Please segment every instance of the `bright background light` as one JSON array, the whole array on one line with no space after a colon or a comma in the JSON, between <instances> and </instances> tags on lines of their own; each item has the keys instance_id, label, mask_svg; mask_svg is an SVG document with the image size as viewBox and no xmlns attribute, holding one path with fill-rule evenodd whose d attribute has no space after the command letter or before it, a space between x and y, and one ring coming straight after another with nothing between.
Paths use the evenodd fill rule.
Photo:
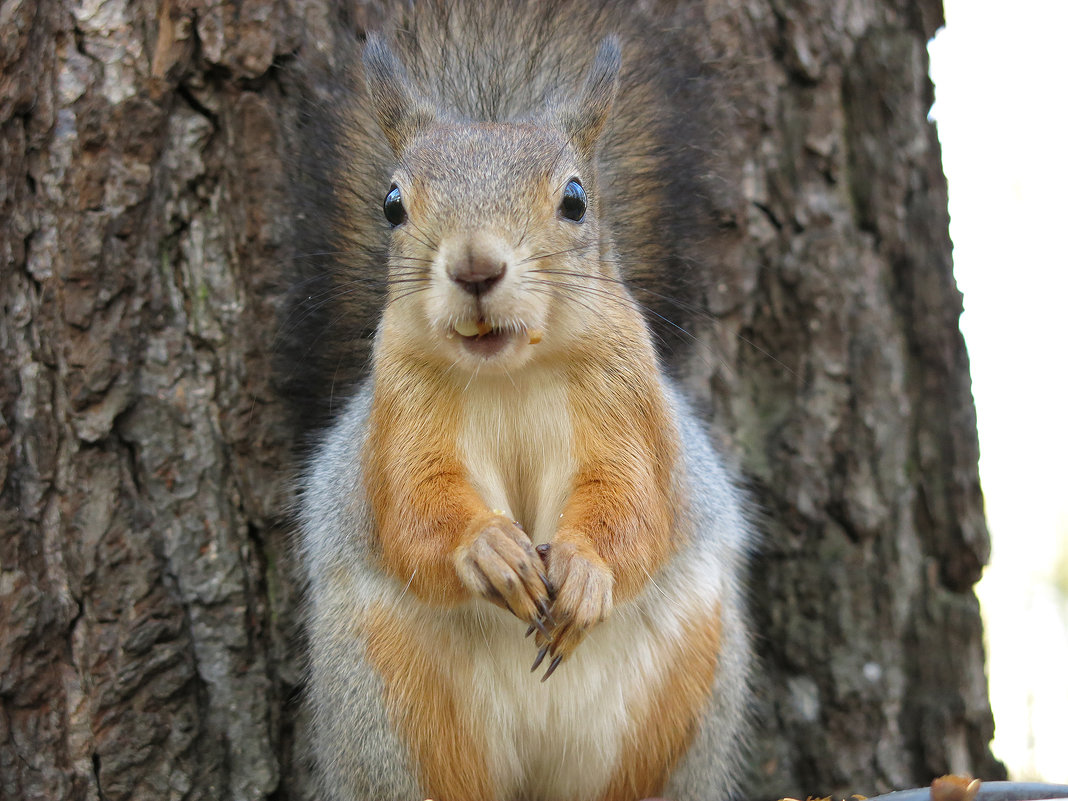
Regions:
<instances>
[{"instance_id":1,"label":"bright background light","mask_svg":"<svg viewBox=\"0 0 1068 801\"><path fill-rule=\"evenodd\" d=\"M936 100L931 116L937 121L947 179L956 278L965 300L961 324L970 356L981 452L980 469L993 545L992 560L978 588L987 632L989 679L996 726L994 753L1006 763L1012 778L1068 782L1068 164L1068 0L945 0L946 26L929 45Z\"/></svg>"}]
</instances>

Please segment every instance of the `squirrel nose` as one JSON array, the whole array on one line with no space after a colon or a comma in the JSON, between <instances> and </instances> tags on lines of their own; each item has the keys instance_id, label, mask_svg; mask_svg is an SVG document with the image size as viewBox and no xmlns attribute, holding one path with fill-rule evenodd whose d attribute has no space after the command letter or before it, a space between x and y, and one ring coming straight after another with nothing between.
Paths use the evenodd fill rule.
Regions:
<instances>
[{"instance_id":1,"label":"squirrel nose","mask_svg":"<svg viewBox=\"0 0 1068 801\"><path fill-rule=\"evenodd\" d=\"M487 293L498 283L505 273L506 269L506 261L498 257L478 253L469 249L449 268L449 275L463 290L472 295L479 296Z\"/></svg>"}]
</instances>

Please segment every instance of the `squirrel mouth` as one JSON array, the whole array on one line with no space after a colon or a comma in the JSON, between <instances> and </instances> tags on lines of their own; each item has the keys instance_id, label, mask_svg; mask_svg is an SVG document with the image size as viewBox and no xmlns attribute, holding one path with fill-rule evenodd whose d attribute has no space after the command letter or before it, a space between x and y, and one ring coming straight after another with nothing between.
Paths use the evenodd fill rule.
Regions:
<instances>
[{"instance_id":1,"label":"squirrel mouth","mask_svg":"<svg viewBox=\"0 0 1068 801\"><path fill-rule=\"evenodd\" d=\"M480 317L477 321L465 320L455 323L446 336L451 339L459 335L463 347L470 353L486 358L490 358L496 355L508 345L513 339L518 340L523 335L527 336L530 345L539 343L542 337L540 330L521 330L496 328Z\"/></svg>"},{"instance_id":2,"label":"squirrel mouth","mask_svg":"<svg viewBox=\"0 0 1068 801\"><path fill-rule=\"evenodd\" d=\"M495 328L483 319L477 321L467 320L457 322L449 333L449 339L454 335L459 335L463 347L470 353L487 358L493 357L505 347L513 336L514 332L502 329Z\"/></svg>"}]
</instances>

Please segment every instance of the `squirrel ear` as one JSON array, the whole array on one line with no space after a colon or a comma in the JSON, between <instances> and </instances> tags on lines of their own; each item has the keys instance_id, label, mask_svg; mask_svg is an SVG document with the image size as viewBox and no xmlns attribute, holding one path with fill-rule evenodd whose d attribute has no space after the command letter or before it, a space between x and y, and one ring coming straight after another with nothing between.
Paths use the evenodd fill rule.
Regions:
<instances>
[{"instance_id":1,"label":"squirrel ear","mask_svg":"<svg viewBox=\"0 0 1068 801\"><path fill-rule=\"evenodd\" d=\"M606 122L618 89L621 54L619 39L615 36L608 36L602 40L579 97L573 101L560 119L571 142L584 157L590 158Z\"/></svg>"},{"instance_id":2,"label":"squirrel ear","mask_svg":"<svg viewBox=\"0 0 1068 801\"><path fill-rule=\"evenodd\" d=\"M365 81L378 122L394 154L399 157L413 137L432 123L436 116L432 105L412 87L402 65L383 38L376 33L368 33L363 53L363 64Z\"/></svg>"}]
</instances>

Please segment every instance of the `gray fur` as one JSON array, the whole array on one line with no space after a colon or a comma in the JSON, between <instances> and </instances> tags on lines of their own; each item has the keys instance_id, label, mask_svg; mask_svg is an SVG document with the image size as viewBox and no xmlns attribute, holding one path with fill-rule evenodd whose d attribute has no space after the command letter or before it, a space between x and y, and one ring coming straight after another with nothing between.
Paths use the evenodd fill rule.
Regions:
<instances>
[{"instance_id":1,"label":"gray fur","mask_svg":"<svg viewBox=\"0 0 1068 801\"><path fill-rule=\"evenodd\" d=\"M308 589L309 695L318 781L324 797L332 799L379 799L386 801L421 798L410 758L389 724L383 702L382 682L366 662L362 642L349 627L362 611L365 596L359 586L377 580L369 570L369 517L360 482L360 459L371 389L369 381L326 437L315 457L301 493L302 554Z\"/></svg>"},{"instance_id":2,"label":"gray fur","mask_svg":"<svg viewBox=\"0 0 1068 801\"><path fill-rule=\"evenodd\" d=\"M677 800L727 798L738 789L745 749L745 734L748 728L749 696L753 657L746 607L747 588L744 582L748 561L755 547L755 533L744 511L748 505L715 451L705 427L683 396L672 386L670 391L682 445L682 471L688 486L685 492L698 542L706 547L727 578L723 590L722 607L724 614L721 649L711 704L704 714L698 731L688 752L676 767L664 792L664 797Z\"/></svg>"}]
</instances>

